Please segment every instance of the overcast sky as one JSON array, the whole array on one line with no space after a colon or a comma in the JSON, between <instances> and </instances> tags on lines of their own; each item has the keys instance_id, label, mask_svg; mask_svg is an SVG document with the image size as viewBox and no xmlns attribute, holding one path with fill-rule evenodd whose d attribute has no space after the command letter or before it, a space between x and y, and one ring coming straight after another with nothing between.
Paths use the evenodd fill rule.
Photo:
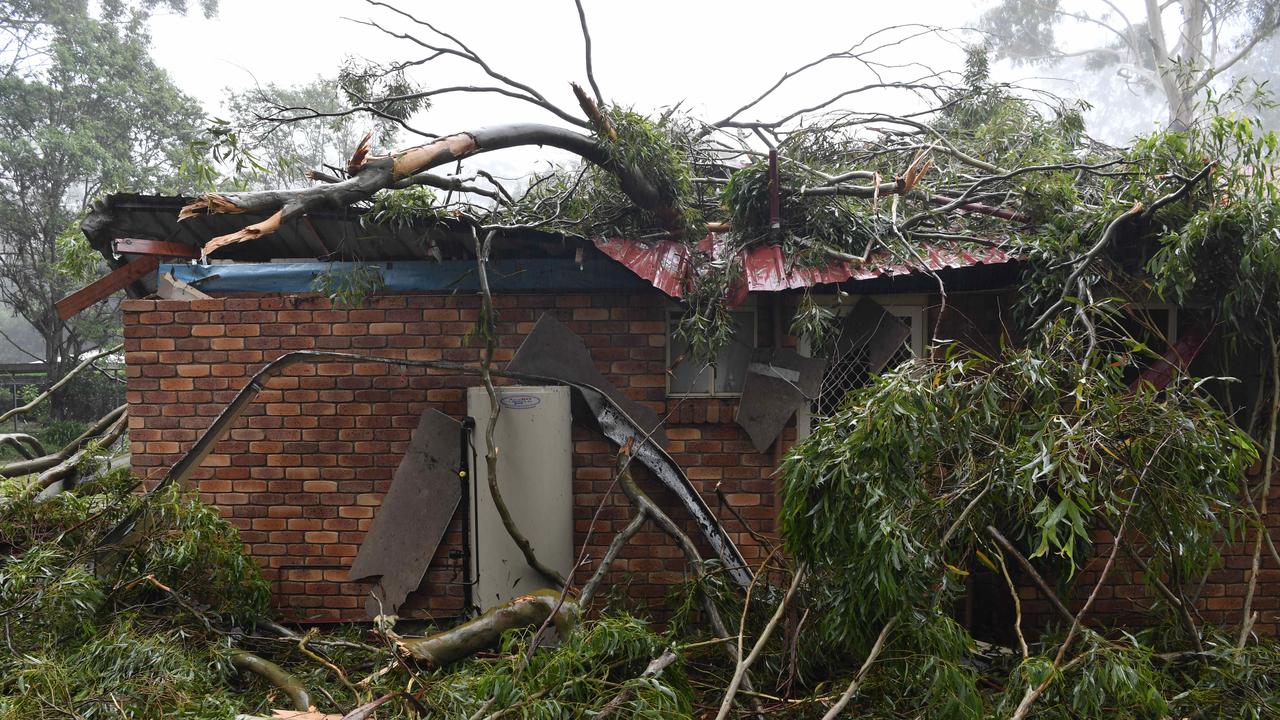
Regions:
<instances>
[{"instance_id":1,"label":"overcast sky","mask_svg":"<svg viewBox=\"0 0 1280 720\"><path fill-rule=\"evenodd\" d=\"M606 99L648 111L682 101L701 118L716 119L760 92L785 71L831 51L843 49L874 30L897 24L921 23L957 28L974 23L991 0L889 2L856 0L584 0L593 37L596 75ZM374 20L395 31L425 31L393 13L360 0L221 0L218 16L209 20L198 15L160 15L153 20L154 57L173 74L177 84L217 113L227 87L245 88L256 83L296 84L335 74L345 55L381 60L421 58L426 52L409 42L392 38L352 20ZM568 81L585 82L582 42L573 0L401 0L399 6L460 37L499 71L538 88L554 102L576 112ZM536 108L495 97L470 94L442 98L414 124L440 134L490 124L519 121L559 121ZM866 78L864 71L846 63L800 77L774 101L772 108L793 108L817 101ZM895 62L921 61L939 69L962 69L963 52L943 40L926 40L892 51ZM471 66L449 59L434 62L412 76L423 87L483 81ZM529 172L548 154L525 148L485 159L490 168L508 175ZM1021 80L1037 73L1036 69L1003 70L1001 79ZM862 107L870 107L893 100L868 97ZM1071 94L1071 86L1058 86L1055 91Z\"/></svg>"},{"instance_id":2,"label":"overcast sky","mask_svg":"<svg viewBox=\"0 0 1280 720\"><path fill-rule=\"evenodd\" d=\"M828 52L842 49L873 30L893 24L914 23L959 26L973 21L981 4L969 1L896 3L850 1L650 0L645 2L585 0L594 43L595 72L606 99L647 111L683 101L702 117L729 112L768 86L784 71ZM198 15L163 15L153 21L154 57L173 74L177 84L215 111L227 87L244 87L259 83L295 84L334 74L347 54L382 60L422 57L423 49L351 21L373 19L394 30L421 30L387 10L357 0L221 0L218 16L209 21ZM473 0L469 2L420 0L399 5L464 40L497 70L538 88L558 105L577 111L568 81L585 82L582 42L573 0ZM415 124L441 134L499 122L558 120L534 107L486 95L443 97ZM846 88L857 69L847 64L796 82L792 91L779 97L776 107L824 98L833 87ZM440 60L413 76L420 85L465 84L482 80L472 67L455 60ZM935 40L893 57L900 61L920 60L945 68L959 68L964 55L956 48ZM539 161L538 151L505 153L499 169L509 172Z\"/></svg>"}]
</instances>

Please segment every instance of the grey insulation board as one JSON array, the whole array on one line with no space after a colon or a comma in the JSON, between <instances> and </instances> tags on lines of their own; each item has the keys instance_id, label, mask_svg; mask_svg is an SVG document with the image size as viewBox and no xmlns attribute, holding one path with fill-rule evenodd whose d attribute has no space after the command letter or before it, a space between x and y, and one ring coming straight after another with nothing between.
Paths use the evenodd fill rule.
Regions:
<instances>
[{"instance_id":1,"label":"grey insulation board","mask_svg":"<svg viewBox=\"0 0 1280 720\"><path fill-rule=\"evenodd\" d=\"M366 612L371 616L395 613L410 592L418 589L460 503L462 492L458 471L460 465L461 423L436 410L425 411L412 435L406 451L394 474L391 486L375 515L372 525L349 571L350 580L382 576L366 602Z\"/></svg>"},{"instance_id":2,"label":"grey insulation board","mask_svg":"<svg viewBox=\"0 0 1280 720\"><path fill-rule=\"evenodd\" d=\"M805 357L787 349L765 349L756 351L747 373L735 420L747 433L756 451L763 453L769 449L794 414L819 393L826 364L826 359Z\"/></svg>"},{"instance_id":3,"label":"grey insulation board","mask_svg":"<svg viewBox=\"0 0 1280 720\"><path fill-rule=\"evenodd\" d=\"M646 433L651 433L651 438L662 446L666 445L665 431L656 412L648 407L625 396L598 370L588 348L580 337L550 313L544 313L538 320L534 328L522 343L505 369L510 372L548 377L592 387L605 394Z\"/></svg>"}]
</instances>

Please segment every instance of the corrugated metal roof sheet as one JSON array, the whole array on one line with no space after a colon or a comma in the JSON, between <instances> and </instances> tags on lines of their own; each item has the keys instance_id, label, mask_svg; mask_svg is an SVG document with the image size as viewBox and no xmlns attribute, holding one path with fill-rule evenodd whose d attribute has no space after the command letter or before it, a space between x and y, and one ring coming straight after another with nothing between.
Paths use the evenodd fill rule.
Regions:
<instances>
[{"instance_id":1,"label":"corrugated metal roof sheet","mask_svg":"<svg viewBox=\"0 0 1280 720\"><path fill-rule=\"evenodd\" d=\"M863 280L954 268L1002 264L1016 259L1010 252L994 247L975 252L956 247L921 244L920 249L924 260L905 262L884 251L873 253L864 264L833 259L824 266L811 266L788 262L779 245L755 246L738 252L747 290L753 292L773 292L855 280ZM595 240L596 247L613 259L623 264L673 298L681 298L690 262L690 247L671 239L648 242L618 238ZM724 252L728 239L721 235L708 235L698 246L699 251Z\"/></svg>"},{"instance_id":2,"label":"corrugated metal roof sheet","mask_svg":"<svg viewBox=\"0 0 1280 720\"><path fill-rule=\"evenodd\" d=\"M361 225L359 208L346 209L312 213L298 221L283 224L278 232L256 241L229 246L215 254L215 259L254 263L315 258L328 261L435 261L472 258L470 234L448 222L433 222L407 226ZM735 288L735 303L751 292L773 292L855 280L867 280L954 268L1003 264L1015 259L1010 253L995 247L972 252L955 246L921 244L922 261L904 262L886 252L875 253L864 263L833 260L820 267L789 262L777 245L761 245L738 251L745 282ZM265 217L252 214L199 216L181 223L176 219L186 197L117 194L96 205L83 227L92 244L115 266L125 261L114 256L110 240L127 237L183 242L199 246L216 236L229 233ZM675 240L647 241L611 238L594 240L594 248L670 296L679 299L688 280L691 247ZM501 243L503 258L559 258L583 262L582 250L593 253L592 244L548 233L521 232ZM734 251L727 234L708 234L694 249L725 261ZM150 286L134 288L134 295L149 292Z\"/></svg>"}]
</instances>

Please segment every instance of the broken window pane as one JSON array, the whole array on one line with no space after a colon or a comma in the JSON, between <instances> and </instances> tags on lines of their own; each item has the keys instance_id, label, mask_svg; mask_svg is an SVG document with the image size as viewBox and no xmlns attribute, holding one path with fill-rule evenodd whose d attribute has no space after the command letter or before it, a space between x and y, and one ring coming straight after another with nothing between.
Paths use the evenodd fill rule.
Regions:
<instances>
[{"instance_id":1,"label":"broken window pane","mask_svg":"<svg viewBox=\"0 0 1280 720\"><path fill-rule=\"evenodd\" d=\"M734 328L733 338L717 356L714 365L704 363L686 355L689 345L677 337L675 332L680 316L680 311L673 311L669 316L669 365L668 384L669 394L703 396L740 396L756 342L756 314L754 310L730 312Z\"/></svg>"},{"instance_id":2,"label":"broken window pane","mask_svg":"<svg viewBox=\"0 0 1280 720\"><path fill-rule=\"evenodd\" d=\"M851 391L866 384L870 378L868 362L869 344L864 344L840 354L836 349L839 344L836 338L831 338L820 348L815 348L812 354L820 358L827 352L828 363L819 395L811 404L811 418L816 421L827 418L835 413L846 395ZM895 367L913 356L911 336L909 335L885 366L885 370ZM895 316L904 324L911 328L913 319L910 315Z\"/></svg>"}]
</instances>

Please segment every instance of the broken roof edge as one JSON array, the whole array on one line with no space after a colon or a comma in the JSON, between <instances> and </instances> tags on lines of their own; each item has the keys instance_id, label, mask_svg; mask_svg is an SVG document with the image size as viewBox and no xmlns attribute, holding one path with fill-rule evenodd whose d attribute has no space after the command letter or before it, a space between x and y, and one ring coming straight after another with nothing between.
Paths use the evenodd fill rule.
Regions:
<instances>
[{"instance_id":1,"label":"broken roof edge","mask_svg":"<svg viewBox=\"0 0 1280 720\"><path fill-rule=\"evenodd\" d=\"M470 258L470 231L460 221L438 220L394 226L361 223L361 208L346 208L314 213L282 226L278 232L255 241L231 246L214 256L216 260L281 265L281 260L330 265L338 260L368 263L444 262ZM893 291L908 286L922 290L938 276L959 278L971 290L1009 285L1011 272L978 272L974 268L1015 265L1019 259L1012 251L997 246L976 251L948 245L923 244L921 261L905 262L882 250L861 263L832 258L826 265L802 265L788 260L778 245L762 245L740 250L744 282L739 294L787 292L821 286ZM541 287L520 283L522 290L591 289L634 289L637 284L618 280L617 268L677 300L681 299L694 247L671 239L650 241L615 238L591 239L533 231L511 235L501 249L505 258L569 260L581 268L591 265L606 274L601 286L570 281L562 287L554 283ZM178 222L178 212L190 199L184 196L117 193L96 201L81 225L82 233L114 269L125 265L131 257L114 246L125 238L138 238L198 248L213 237L232 232L263 218L254 214L206 215ZM128 285L129 295L140 298L154 291L157 273ZM698 246L707 251L728 245L727 233L709 234ZM437 279L422 287L400 287L397 291L440 290ZM203 278L177 270L175 276L190 283ZM206 291L231 292L216 285L205 285ZM560 277L547 269L542 278ZM310 291L299 286L289 292ZM233 266L220 263L212 267L228 268ZM190 266L172 265L169 270Z\"/></svg>"},{"instance_id":2,"label":"broken roof edge","mask_svg":"<svg viewBox=\"0 0 1280 720\"><path fill-rule=\"evenodd\" d=\"M823 285L840 285L905 276L931 276L936 273L983 266L995 266L1015 263L1020 259L1011 251L996 246L977 251L926 243L921 245L921 259L906 262L885 251L874 252L862 263L833 258L824 266L803 265L788 261L779 245L759 245L738 250L736 255L742 266L743 291L769 293L803 289ZM681 299L695 248L673 240L640 241L621 238L597 238L594 245L605 254L624 265L672 298ZM716 254L728 244L728 238L723 234L708 234L697 249Z\"/></svg>"}]
</instances>

